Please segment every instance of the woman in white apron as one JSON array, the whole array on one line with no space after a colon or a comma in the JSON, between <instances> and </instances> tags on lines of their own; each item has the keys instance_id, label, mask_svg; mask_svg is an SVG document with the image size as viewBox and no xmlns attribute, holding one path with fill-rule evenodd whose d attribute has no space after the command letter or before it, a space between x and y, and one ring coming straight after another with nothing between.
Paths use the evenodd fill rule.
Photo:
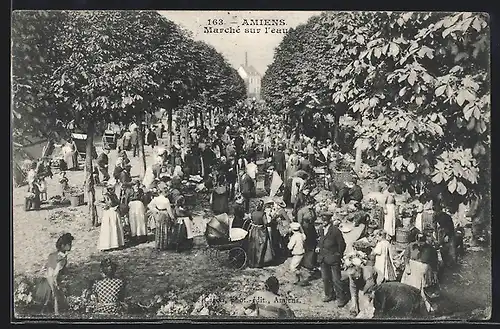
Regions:
<instances>
[{"instance_id":1,"label":"woman in white apron","mask_svg":"<svg viewBox=\"0 0 500 329\"><path fill-rule=\"evenodd\" d=\"M128 212L131 235L132 239L137 239L139 243L147 239L146 214L146 209L143 202L144 198L144 192L140 185L140 181L136 180L133 186L133 191L130 197L129 205L129 214Z\"/></svg>"},{"instance_id":2,"label":"woman in white apron","mask_svg":"<svg viewBox=\"0 0 500 329\"><path fill-rule=\"evenodd\" d=\"M73 149L73 145L71 142L67 142L65 146L64 146L62 150L63 152L63 157L66 164L67 165L67 169L70 170L74 169L77 165L74 161L74 156L75 150Z\"/></svg>"},{"instance_id":3,"label":"woman in white apron","mask_svg":"<svg viewBox=\"0 0 500 329\"><path fill-rule=\"evenodd\" d=\"M396 210L394 192L394 188L391 186L388 191L385 207L384 226L384 230L391 239L395 238L396 218Z\"/></svg>"},{"instance_id":4,"label":"woman in white apron","mask_svg":"<svg viewBox=\"0 0 500 329\"><path fill-rule=\"evenodd\" d=\"M124 244L124 233L122 223L118 211L119 202L118 198L114 192L115 186L108 184L104 197L105 208L102 216L98 246L98 250L102 251L114 249L122 247Z\"/></svg>"}]
</instances>

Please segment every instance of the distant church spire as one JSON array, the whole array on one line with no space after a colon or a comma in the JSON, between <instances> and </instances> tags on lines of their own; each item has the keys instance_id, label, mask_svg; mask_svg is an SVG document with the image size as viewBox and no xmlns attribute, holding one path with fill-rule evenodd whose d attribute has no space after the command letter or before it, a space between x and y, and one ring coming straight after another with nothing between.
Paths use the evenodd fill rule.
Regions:
<instances>
[{"instance_id":1,"label":"distant church spire","mask_svg":"<svg viewBox=\"0 0 500 329\"><path fill-rule=\"evenodd\" d=\"M245 54L245 67L248 67L248 55L246 51Z\"/></svg>"}]
</instances>

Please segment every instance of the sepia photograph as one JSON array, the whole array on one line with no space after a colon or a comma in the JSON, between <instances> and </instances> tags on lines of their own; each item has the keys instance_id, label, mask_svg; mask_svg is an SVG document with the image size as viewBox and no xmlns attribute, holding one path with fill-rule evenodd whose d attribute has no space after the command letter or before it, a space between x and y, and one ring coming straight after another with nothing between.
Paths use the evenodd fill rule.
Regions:
<instances>
[{"instance_id":1,"label":"sepia photograph","mask_svg":"<svg viewBox=\"0 0 500 329\"><path fill-rule=\"evenodd\" d=\"M362 11L15 10L11 20L11 85L12 245L11 322L72 320L187 321L343 320L484 321L492 316L491 223L491 130L490 16L480 12L438 12Z\"/></svg>"}]
</instances>

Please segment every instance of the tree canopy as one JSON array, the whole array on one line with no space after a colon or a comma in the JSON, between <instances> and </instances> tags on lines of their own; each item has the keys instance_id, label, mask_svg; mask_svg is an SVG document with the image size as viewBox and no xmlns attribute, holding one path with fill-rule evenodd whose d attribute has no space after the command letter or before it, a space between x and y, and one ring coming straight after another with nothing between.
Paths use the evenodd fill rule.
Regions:
<instances>
[{"instance_id":1,"label":"tree canopy","mask_svg":"<svg viewBox=\"0 0 500 329\"><path fill-rule=\"evenodd\" d=\"M161 108L177 109L192 100L204 98L211 105L230 106L244 96L244 83L221 55L208 45L195 42L175 24L159 14L151 11L99 11L91 12L51 11L47 12L16 12L13 18L13 34L14 126L18 131L48 133L36 123L41 122L50 131L57 126L55 121L66 123L72 121L78 126L99 122L129 122L134 120L136 115L148 111L155 111Z\"/></svg>"},{"instance_id":2,"label":"tree canopy","mask_svg":"<svg viewBox=\"0 0 500 329\"><path fill-rule=\"evenodd\" d=\"M348 114L358 119L360 123L356 127L357 146L362 143L368 150L368 156L387 166L386 174L399 186L413 194L424 190L440 192L446 205L454 208L468 196L486 193L490 183L489 165L490 137L490 90L488 17L482 14L462 13L392 13L352 12L348 13L326 13L311 19L288 34L277 49L274 62L264 76L263 91L265 99L282 109L291 108L296 112L301 109L292 106L303 103L304 96L313 94L323 102L330 102L332 109L346 108Z\"/></svg>"}]
</instances>

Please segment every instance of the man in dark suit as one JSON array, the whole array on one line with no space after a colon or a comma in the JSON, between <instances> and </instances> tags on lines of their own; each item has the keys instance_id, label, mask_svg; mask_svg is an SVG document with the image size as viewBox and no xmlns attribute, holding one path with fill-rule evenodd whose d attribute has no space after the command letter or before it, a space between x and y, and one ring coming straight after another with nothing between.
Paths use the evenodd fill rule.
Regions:
<instances>
[{"instance_id":1,"label":"man in dark suit","mask_svg":"<svg viewBox=\"0 0 500 329\"><path fill-rule=\"evenodd\" d=\"M348 301L348 297L343 287L341 272L341 262L346 246L343 236L338 227L340 221L332 219L328 220L325 219L324 226L325 224L323 236L320 239L318 245L319 252L318 257L318 263L320 264L322 277L324 286L325 297L323 301L326 302L337 300L337 306L342 307L346 305Z\"/></svg>"},{"instance_id":2,"label":"man in dark suit","mask_svg":"<svg viewBox=\"0 0 500 329\"><path fill-rule=\"evenodd\" d=\"M243 156L243 151L244 139L241 135L242 131L240 131L240 133L235 137L234 141L235 149L237 157L239 157Z\"/></svg>"},{"instance_id":3,"label":"man in dark suit","mask_svg":"<svg viewBox=\"0 0 500 329\"><path fill-rule=\"evenodd\" d=\"M139 139L138 132L137 128L134 128L130 135L130 142L133 152L133 157L135 157L138 155L139 143Z\"/></svg>"},{"instance_id":4,"label":"man in dark suit","mask_svg":"<svg viewBox=\"0 0 500 329\"><path fill-rule=\"evenodd\" d=\"M274 153L273 158L273 163L274 167L279 175L280 175L281 179L284 180L284 174L286 167L285 155L283 151L283 146L284 145L280 144L278 150Z\"/></svg>"}]
</instances>

